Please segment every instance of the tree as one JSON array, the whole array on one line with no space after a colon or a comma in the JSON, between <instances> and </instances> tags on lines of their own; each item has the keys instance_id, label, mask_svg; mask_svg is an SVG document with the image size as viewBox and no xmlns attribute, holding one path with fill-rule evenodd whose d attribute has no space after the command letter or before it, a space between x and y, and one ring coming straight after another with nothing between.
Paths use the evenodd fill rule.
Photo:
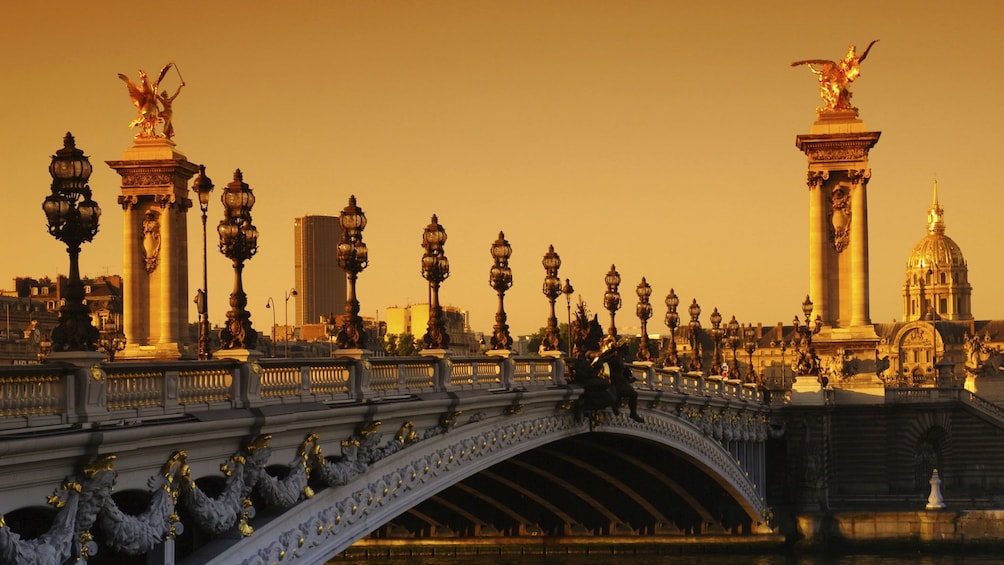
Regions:
<instances>
[{"instance_id":1,"label":"tree","mask_svg":"<svg viewBox=\"0 0 1004 565\"><path fill-rule=\"evenodd\" d=\"M541 328L536 332L528 337L528 352L535 355L539 350L543 337L546 332L546 326ZM568 325L564 323L559 323L558 328L559 332L558 339L558 344L559 350L567 354L568 350Z\"/></svg>"},{"instance_id":2,"label":"tree","mask_svg":"<svg viewBox=\"0 0 1004 565\"><path fill-rule=\"evenodd\" d=\"M418 354L418 348L414 336L409 333L404 333L399 335L395 334L389 334L385 336L383 344L384 350L388 356L412 356Z\"/></svg>"}]
</instances>

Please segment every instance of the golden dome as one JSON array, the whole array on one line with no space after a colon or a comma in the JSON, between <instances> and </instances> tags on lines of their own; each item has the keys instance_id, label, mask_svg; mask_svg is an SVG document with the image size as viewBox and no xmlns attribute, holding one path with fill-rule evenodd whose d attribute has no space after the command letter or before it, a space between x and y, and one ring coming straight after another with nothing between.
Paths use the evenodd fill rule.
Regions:
<instances>
[{"instance_id":1,"label":"golden dome","mask_svg":"<svg viewBox=\"0 0 1004 565\"><path fill-rule=\"evenodd\" d=\"M949 237L945 235L944 211L938 203L937 190L937 184L935 181L933 202L928 211L928 235L919 241L914 247L910 255L907 265L907 269L920 270L931 269L936 270L966 268L966 262L959 246Z\"/></svg>"}]
</instances>

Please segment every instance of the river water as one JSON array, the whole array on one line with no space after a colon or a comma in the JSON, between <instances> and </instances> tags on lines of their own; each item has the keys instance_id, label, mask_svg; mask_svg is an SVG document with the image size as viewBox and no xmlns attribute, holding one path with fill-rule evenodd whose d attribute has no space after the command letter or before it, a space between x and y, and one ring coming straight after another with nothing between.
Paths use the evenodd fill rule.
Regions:
<instances>
[{"instance_id":1,"label":"river water","mask_svg":"<svg viewBox=\"0 0 1004 565\"><path fill-rule=\"evenodd\" d=\"M851 555L772 554L768 555L728 554L672 555L605 555L599 556L577 555L537 555L519 556L497 555L490 556L406 557L382 558L378 557L356 558L337 558L329 562L330 565L539 565L996 565L1004 563L1004 555L947 553L931 555L904 552L895 554Z\"/></svg>"}]
</instances>

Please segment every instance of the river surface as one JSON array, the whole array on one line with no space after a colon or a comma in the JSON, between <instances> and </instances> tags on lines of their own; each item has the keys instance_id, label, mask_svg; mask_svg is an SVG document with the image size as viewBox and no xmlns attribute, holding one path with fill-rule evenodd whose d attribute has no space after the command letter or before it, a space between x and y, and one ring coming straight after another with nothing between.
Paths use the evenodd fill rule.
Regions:
<instances>
[{"instance_id":1,"label":"river surface","mask_svg":"<svg viewBox=\"0 0 1004 565\"><path fill-rule=\"evenodd\" d=\"M723 554L675 555L611 555L593 556L583 555L471 556L429 557L405 557L383 558L379 557L336 559L329 561L330 565L544 565L909 565L995 565L1004 563L1004 555L974 554L949 554L925 555L905 552L896 554L856 555L789 555L785 554L763 555Z\"/></svg>"}]
</instances>

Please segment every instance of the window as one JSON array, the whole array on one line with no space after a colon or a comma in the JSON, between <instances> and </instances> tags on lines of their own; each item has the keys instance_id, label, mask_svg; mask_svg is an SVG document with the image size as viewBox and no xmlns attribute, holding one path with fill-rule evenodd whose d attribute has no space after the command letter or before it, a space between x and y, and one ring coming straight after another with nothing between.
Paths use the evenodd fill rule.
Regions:
<instances>
[{"instance_id":1,"label":"window","mask_svg":"<svg viewBox=\"0 0 1004 565\"><path fill-rule=\"evenodd\" d=\"M939 311L943 314L947 312L947 299L945 298L941 298L939 302Z\"/></svg>"},{"instance_id":2,"label":"window","mask_svg":"<svg viewBox=\"0 0 1004 565\"><path fill-rule=\"evenodd\" d=\"M946 282L946 273L942 272L940 275L940 282L943 284L947 283Z\"/></svg>"}]
</instances>

